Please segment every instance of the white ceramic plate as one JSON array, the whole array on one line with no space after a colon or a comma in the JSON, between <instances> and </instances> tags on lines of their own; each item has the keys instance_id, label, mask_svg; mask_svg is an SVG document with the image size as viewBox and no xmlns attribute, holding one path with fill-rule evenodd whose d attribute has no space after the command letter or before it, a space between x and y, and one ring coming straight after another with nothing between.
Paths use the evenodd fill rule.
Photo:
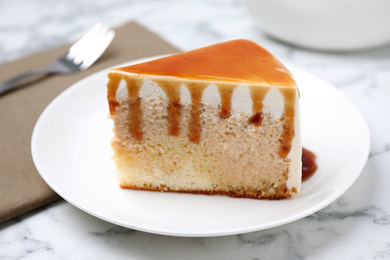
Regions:
<instances>
[{"instance_id":1,"label":"white ceramic plate","mask_svg":"<svg viewBox=\"0 0 390 260\"><path fill-rule=\"evenodd\" d=\"M302 134L303 146L316 153L319 167L315 175L303 184L301 193L288 200L274 201L264 201L249 199L240 199L221 196L214 196L127 190L120 189L114 175L114 164L111 160L112 153L110 142L113 135L111 120L107 120L108 108L106 97L106 70L94 74L73 85L52 101L42 114L36 124L32 138L32 153L34 162L41 175L51 188L66 200L77 207L101 219L129 228L153 233L178 236L218 236L249 232L270 228L300 219L321 209L332 202L348 189L360 174L368 157L370 142L368 128L362 116L354 105L339 91L327 83L294 67L289 67L298 84L301 92ZM147 59L131 62L137 64Z\"/></svg>"}]
</instances>

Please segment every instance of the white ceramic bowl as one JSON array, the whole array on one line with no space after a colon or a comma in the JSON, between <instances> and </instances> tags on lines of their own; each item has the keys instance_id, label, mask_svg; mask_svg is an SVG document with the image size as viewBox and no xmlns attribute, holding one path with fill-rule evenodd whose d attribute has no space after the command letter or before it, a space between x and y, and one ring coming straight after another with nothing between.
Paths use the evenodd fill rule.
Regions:
<instances>
[{"instance_id":1,"label":"white ceramic bowl","mask_svg":"<svg viewBox=\"0 0 390 260\"><path fill-rule=\"evenodd\" d=\"M271 36L286 42L303 47L323 50L340 51L349 51L370 48L390 43L390 0L244 0L249 11L255 18L262 29Z\"/></svg>"}]
</instances>

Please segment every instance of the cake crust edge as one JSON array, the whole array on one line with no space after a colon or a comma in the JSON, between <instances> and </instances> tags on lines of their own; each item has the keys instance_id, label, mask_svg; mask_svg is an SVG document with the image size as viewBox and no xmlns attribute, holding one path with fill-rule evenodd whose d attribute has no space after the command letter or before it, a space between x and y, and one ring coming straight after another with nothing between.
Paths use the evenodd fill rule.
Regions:
<instances>
[{"instance_id":1,"label":"cake crust edge","mask_svg":"<svg viewBox=\"0 0 390 260\"><path fill-rule=\"evenodd\" d=\"M229 191L217 190L211 190L189 189L172 189L164 185L160 185L159 187L153 186L146 186L142 187L130 184L123 184L123 183L119 186L123 189L137 190L159 192L166 192L185 193L192 194L215 195L222 195L231 197L236 198L245 198L267 200L280 200L284 199L291 198L292 194L290 191L289 192L284 184L284 187L277 189L273 195L266 194L262 196L261 192L250 190L235 189L231 188ZM294 192L294 189L291 191Z\"/></svg>"}]
</instances>

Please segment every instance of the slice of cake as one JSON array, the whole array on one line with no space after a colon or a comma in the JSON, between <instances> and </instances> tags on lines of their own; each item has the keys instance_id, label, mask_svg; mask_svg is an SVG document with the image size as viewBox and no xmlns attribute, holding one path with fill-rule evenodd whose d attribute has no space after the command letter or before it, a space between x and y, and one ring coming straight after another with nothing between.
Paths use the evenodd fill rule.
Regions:
<instances>
[{"instance_id":1,"label":"slice of cake","mask_svg":"<svg viewBox=\"0 0 390 260\"><path fill-rule=\"evenodd\" d=\"M114 136L112 143L117 172L117 177L122 188L157 191L166 191L207 194L220 194L236 197L263 199L279 199L289 197L300 190L301 180L301 152L298 89L289 71L270 53L252 41L244 40L234 40L178 54L131 66L109 70L108 100L111 117L114 123Z\"/></svg>"}]
</instances>

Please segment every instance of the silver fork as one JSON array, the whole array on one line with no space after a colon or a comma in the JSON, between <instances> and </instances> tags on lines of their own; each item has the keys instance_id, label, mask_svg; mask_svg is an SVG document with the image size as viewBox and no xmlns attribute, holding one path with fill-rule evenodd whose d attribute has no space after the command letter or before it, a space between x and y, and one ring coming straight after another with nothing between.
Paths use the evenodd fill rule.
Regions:
<instances>
[{"instance_id":1,"label":"silver fork","mask_svg":"<svg viewBox=\"0 0 390 260\"><path fill-rule=\"evenodd\" d=\"M83 70L85 70L91 66L104 52L114 37L115 32L102 24L97 24L78 41L73 45L70 48L65 54L54 61L47 67L35 69L12 78L0 84L0 96L14 89L18 88L18 83L32 76L39 74L65 74Z\"/></svg>"}]
</instances>

